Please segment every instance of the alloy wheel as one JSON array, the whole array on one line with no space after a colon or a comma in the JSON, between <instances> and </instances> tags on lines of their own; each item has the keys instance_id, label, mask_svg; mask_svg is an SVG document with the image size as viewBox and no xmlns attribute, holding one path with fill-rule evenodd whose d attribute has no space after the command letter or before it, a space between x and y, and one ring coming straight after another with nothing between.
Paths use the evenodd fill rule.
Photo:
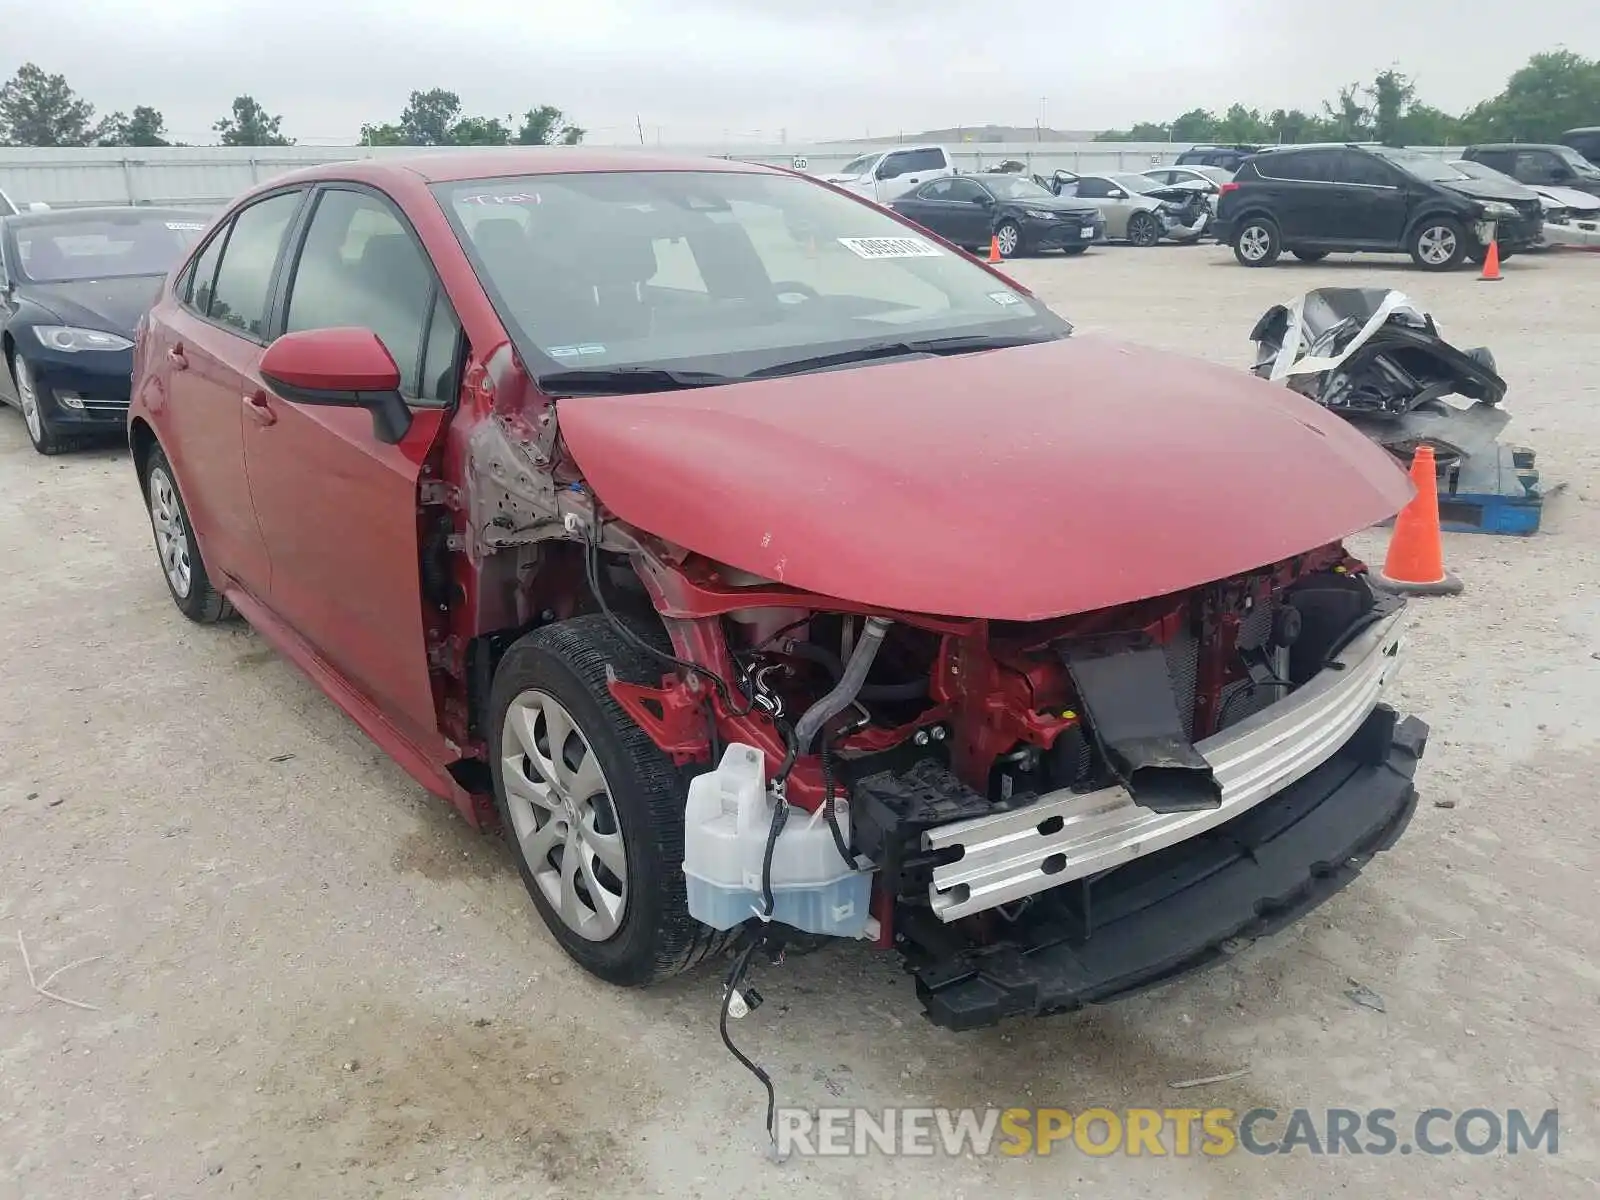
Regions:
<instances>
[{"instance_id":1,"label":"alloy wheel","mask_svg":"<svg viewBox=\"0 0 1600 1200\"><path fill-rule=\"evenodd\" d=\"M618 933L628 908L628 872L626 847L604 772L588 740L566 708L547 692L530 689L519 694L510 704L502 727L501 748L505 799L518 845L541 893L568 928L589 941L603 941Z\"/></svg>"},{"instance_id":2,"label":"alloy wheel","mask_svg":"<svg viewBox=\"0 0 1600 1200\"><path fill-rule=\"evenodd\" d=\"M177 498L176 489L166 471L160 466L151 469L149 480L149 508L158 550L165 573L175 595L181 600L189 595L193 577L189 536Z\"/></svg>"},{"instance_id":3,"label":"alloy wheel","mask_svg":"<svg viewBox=\"0 0 1600 1200\"><path fill-rule=\"evenodd\" d=\"M1241 232L1237 246L1241 256L1252 262L1258 262L1264 259L1270 251L1271 243L1270 233L1261 226L1251 225Z\"/></svg>"},{"instance_id":4,"label":"alloy wheel","mask_svg":"<svg viewBox=\"0 0 1600 1200\"><path fill-rule=\"evenodd\" d=\"M21 410L30 436L36 445L42 444L45 439L43 420L36 391L27 362L19 356L14 361L16 382Z\"/></svg>"},{"instance_id":5,"label":"alloy wheel","mask_svg":"<svg viewBox=\"0 0 1600 1200\"><path fill-rule=\"evenodd\" d=\"M1435 226L1424 230L1418 238L1417 247L1418 256L1429 266L1441 266L1449 262L1456 256L1458 243L1455 232L1447 226Z\"/></svg>"},{"instance_id":6,"label":"alloy wheel","mask_svg":"<svg viewBox=\"0 0 1600 1200\"><path fill-rule=\"evenodd\" d=\"M1009 223L1001 225L995 234L1001 256L1010 257L1016 253L1020 243L1020 234L1016 226Z\"/></svg>"}]
</instances>

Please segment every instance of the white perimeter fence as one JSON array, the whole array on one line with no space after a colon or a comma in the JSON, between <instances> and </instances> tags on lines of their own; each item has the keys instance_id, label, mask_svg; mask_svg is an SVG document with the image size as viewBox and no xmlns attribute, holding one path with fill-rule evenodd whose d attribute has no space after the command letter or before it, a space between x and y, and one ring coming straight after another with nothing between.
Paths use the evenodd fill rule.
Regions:
<instances>
[{"instance_id":1,"label":"white perimeter fence","mask_svg":"<svg viewBox=\"0 0 1600 1200\"><path fill-rule=\"evenodd\" d=\"M19 205L37 201L63 208L115 203L216 209L257 183L305 166L354 159L431 152L417 148L325 147L106 148L0 148L0 187ZM976 172L1008 159L1022 161L1029 171L1047 175L1058 168L1080 172L1138 171L1173 162L1186 147L1183 143L970 143L950 148L960 170ZM893 148L881 145L839 143L821 146L774 145L752 146L617 147L643 153L719 157L794 167L816 174L832 173L860 154ZM1458 151L1432 147L1423 152L1445 157Z\"/></svg>"}]
</instances>

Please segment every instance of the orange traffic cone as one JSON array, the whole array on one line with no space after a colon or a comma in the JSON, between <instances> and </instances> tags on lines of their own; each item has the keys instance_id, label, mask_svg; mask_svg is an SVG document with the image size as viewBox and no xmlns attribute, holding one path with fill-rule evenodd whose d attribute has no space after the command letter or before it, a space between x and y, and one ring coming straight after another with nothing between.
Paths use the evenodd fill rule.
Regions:
<instances>
[{"instance_id":1,"label":"orange traffic cone","mask_svg":"<svg viewBox=\"0 0 1600 1200\"><path fill-rule=\"evenodd\" d=\"M1484 260L1480 281L1499 281L1502 277L1500 270L1500 260L1497 239L1492 237Z\"/></svg>"},{"instance_id":2,"label":"orange traffic cone","mask_svg":"<svg viewBox=\"0 0 1600 1200\"><path fill-rule=\"evenodd\" d=\"M991 264L997 264L1002 262L1002 257L1000 252L998 238L996 234L991 237L991 245L987 262Z\"/></svg>"},{"instance_id":3,"label":"orange traffic cone","mask_svg":"<svg viewBox=\"0 0 1600 1200\"><path fill-rule=\"evenodd\" d=\"M1386 591L1417 595L1453 595L1463 591L1462 581L1444 568L1437 489L1437 469L1432 446L1422 444L1414 454L1410 471L1416 494L1396 518L1392 537L1384 567L1374 576L1373 583Z\"/></svg>"}]
</instances>

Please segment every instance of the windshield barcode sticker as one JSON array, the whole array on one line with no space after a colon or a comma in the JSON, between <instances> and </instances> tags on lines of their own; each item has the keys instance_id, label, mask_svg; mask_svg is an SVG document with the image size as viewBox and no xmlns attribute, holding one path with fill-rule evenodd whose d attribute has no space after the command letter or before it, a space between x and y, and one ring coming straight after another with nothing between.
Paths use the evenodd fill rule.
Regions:
<instances>
[{"instance_id":1,"label":"windshield barcode sticker","mask_svg":"<svg viewBox=\"0 0 1600 1200\"><path fill-rule=\"evenodd\" d=\"M206 224L202 222L169 221L164 223L167 229L177 231L202 231L206 228Z\"/></svg>"},{"instance_id":2,"label":"windshield barcode sticker","mask_svg":"<svg viewBox=\"0 0 1600 1200\"><path fill-rule=\"evenodd\" d=\"M924 239L916 237L869 237L865 238L837 238L839 243L861 258L868 259L933 257L941 256L943 251Z\"/></svg>"}]
</instances>

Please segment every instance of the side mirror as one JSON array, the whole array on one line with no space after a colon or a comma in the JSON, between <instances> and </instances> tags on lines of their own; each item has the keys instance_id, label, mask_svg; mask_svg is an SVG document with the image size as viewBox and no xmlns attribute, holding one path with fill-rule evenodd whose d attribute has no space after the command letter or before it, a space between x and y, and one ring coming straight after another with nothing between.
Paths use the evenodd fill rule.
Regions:
<instances>
[{"instance_id":1,"label":"side mirror","mask_svg":"<svg viewBox=\"0 0 1600 1200\"><path fill-rule=\"evenodd\" d=\"M1108 198L1116 200L1127 199L1127 193L1121 190L1112 190L1108 192Z\"/></svg>"},{"instance_id":2,"label":"side mirror","mask_svg":"<svg viewBox=\"0 0 1600 1200\"><path fill-rule=\"evenodd\" d=\"M992 196L985 192L975 199L975 203L979 206L985 208L991 208L995 206L996 202Z\"/></svg>"},{"instance_id":3,"label":"side mirror","mask_svg":"<svg viewBox=\"0 0 1600 1200\"><path fill-rule=\"evenodd\" d=\"M332 328L288 333L275 340L263 354L259 370L267 384L283 398L296 404L367 408L371 412L375 437L388 445L400 442L411 425L411 413L400 394L400 372L388 350L373 331L359 328Z\"/></svg>"}]
</instances>

